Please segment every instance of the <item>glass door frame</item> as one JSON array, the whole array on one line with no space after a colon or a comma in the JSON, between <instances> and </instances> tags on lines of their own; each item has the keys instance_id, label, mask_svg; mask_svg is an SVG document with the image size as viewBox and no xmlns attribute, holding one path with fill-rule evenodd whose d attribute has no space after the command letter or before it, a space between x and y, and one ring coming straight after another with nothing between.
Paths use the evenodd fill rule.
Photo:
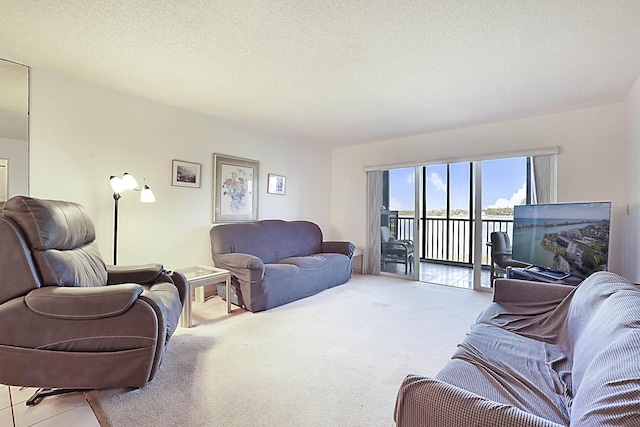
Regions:
<instances>
[{"instance_id":1,"label":"glass door frame","mask_svg":"<svg viewBox=\"0 0 640 427\"><path fill-rule=\"evenodd\" d=\"M365 166L363 171L367 172L378 171L382 172L394 169L409 168L414 167L418 177L417 182L421 185L415 186L416 192L413 233L416 237L418 244L422 244L421 234L423 230L420 229L419 220L416 216L419 211L423 181L418 169L426 166L466 162L472 162L474 166L472 173L473 177L472 196L470 196L474 201L472 210L477 220L472 219L474 224L474 242L472 251L477 254L482 254L482 206L482 161L504 159L515 157L529 157L546 156L550 157L549 195L550 203L554 203L557 199L557 157L559 153L559 146L551 147L509 152L497 153L482 155L437 159L428 161ZM482 255L474 256L473 271L473 289L492 292L493 288L481 287L481 277ZM419 280L420 268L420 258L414 256L414 276L395 275L399 277L403 277L408 279ZM377 233L378 237L377 244L379 245L380 230L378 226L377 231L371 230L367 233L367 242L371 235L373 242L377 239L370 233ZM527 164L527 176L533 175L530 170L529 164ZM374 215L380 217L380 207ZM536 202L527 198L527 202ZM377 209L372 206L368 206L367 213L371 207ZM374 251L375 246L369 248ZM375 258L370 259L375 262Z\"/></svg>"}]
</instances>

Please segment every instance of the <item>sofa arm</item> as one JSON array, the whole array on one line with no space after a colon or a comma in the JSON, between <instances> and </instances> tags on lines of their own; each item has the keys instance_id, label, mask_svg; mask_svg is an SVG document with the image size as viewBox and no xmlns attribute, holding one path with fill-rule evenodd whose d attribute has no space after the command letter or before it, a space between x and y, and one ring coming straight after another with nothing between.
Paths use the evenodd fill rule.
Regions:
<instances>
[{"instance_id":1,"label":"sofa arm","mask_svg":"<svg viewBox=\"0 0 640 427\"><path fill-rule=\"evenodd\" d=\"M240 253L228 253L224 254L214 254L214 264L216 267L228 269L232 271L239 269L244 269L264 271L264 262L259 258L250 254Z\"/></svg>"},{"instance_id":2,"label":"sofa arm","mask_svg":"<svg viewBox=\"0 0 640 427\"><path fill-rule=\"evenodd\" d=\"M164 272L164 267L160 264L154 263L150 264L121 266L107 265L107 285L130 283L145 284L153 284L159 279Z\"/></svg>"},{"instance_id":3,"label":"sofa arm","mask_svg":"<svg viewBox=\"0 0 640 427\"><path fill-rule=\"evenodd\" d=\"M414 375L409 375L404 379L397 396L394 418L398 427L408 427L434 426L443 427L478 426L543 427L562 427L562 425L542 418L519 409L513 406L496 402L433 378Z\"/></svg>"},{"instance_id":4,"label":"sofa arm","mask_svg":"<svg viewBox=\"0 0 640 427\"><path fill-rule=\"evenodd\" d=\"M353 243L346 241L326 241L322 243L322 253L340 253L345 255L351 258L355 250L355 246Z\"/></svg>"},{"instance_id":5,"label":"sofa arm","mask_svg":"<svg viewBox=\"0 0 640 427\"><path fill-rule=\"evenodd\" d=\"M135 283L100 287L65 287L49 286L33 290L25 296L25 303L30 310L39 315L51 318L77 320L91 320L117 316L128 310L134 303L142 292L143 288Z\"/></svg>"},{"instance_id":6,"label":"sofa arm","mask_svg":"<svg viewBox=\"0 0 640 427\"><path fill-rule=\"evenodd\" d=\"M260 258L244 253L228 253L226 254L212 254L213 262L216 267L226 269L230 271L233 278L241 283L249 284L261 282L264 278L265 266L263 262Z\"/></svg>"},{"instance_id":7,"label":"sofa arm","mask_svg":"<svg viewBox=\"0 0 640 427\"><path fill-rule=\"evenodd\" d=\"M493 301L499 303L514 303L533 302L537 303L554 302L559 303L577 287L573 286L563 285L512 279L496 279L494 282L494 292Z\"/></svg>"}]
</instances>

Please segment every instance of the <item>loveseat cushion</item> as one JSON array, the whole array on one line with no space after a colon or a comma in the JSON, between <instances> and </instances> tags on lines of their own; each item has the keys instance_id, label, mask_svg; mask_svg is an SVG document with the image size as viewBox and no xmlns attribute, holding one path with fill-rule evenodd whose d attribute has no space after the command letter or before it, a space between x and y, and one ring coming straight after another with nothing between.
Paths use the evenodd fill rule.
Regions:
<instances>
[{"instance_id":1,"label":"loveseat cushion","mask_svg":"<svg viewBox=\"0 0 640 427\"><path fill-rule=\"evenodd\" d=\"M244 304L252 311L260 311L292 302L318 293L324 290L341 284L345 282L345 277L350 277L351 263L349 258L341 254L325 253L304 257L295 257L287 258L271 264L266 264L264 277L262 283L242 284L241 291Z\"/></svg>"},{"instance_id":2,"label":"loveseat cushion","mask_svg":"<svg viewBox=\"0 0 640 427\"><path fill-rule=\"evenodd\" d=\"M212 252L214 259L217 254L238 253L250 254L259 258L266 264L275 262L286 258L307 256L322 252L322 233L318 225L307 221L264 220L255 223L229 224L212 227L210 232Z\"/></svg>"}]
</instances>

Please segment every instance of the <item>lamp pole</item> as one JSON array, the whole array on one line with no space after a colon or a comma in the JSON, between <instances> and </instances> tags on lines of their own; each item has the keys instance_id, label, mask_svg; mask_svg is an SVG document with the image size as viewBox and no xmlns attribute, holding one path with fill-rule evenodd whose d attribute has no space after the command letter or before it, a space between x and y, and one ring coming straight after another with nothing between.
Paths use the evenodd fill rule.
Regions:
<instances>
[{"instance_id":1,"label":"lamp pole","mask_svg":"<svg viewBox=\"0 0 640 427\"><path fill-rule=\"evenodd\" d=\"M117 246L118 224L118 208L119 200L122 196L118 193L114 192L113 196L114 200L114 231L113 254L113 265L117 265Z\"/></svg>"}]
</instances>

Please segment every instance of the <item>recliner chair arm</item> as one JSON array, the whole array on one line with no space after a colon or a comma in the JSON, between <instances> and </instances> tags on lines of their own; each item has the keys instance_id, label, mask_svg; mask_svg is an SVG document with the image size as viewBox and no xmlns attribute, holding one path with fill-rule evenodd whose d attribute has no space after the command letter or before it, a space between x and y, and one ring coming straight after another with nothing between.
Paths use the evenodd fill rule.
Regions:
<instances>
[{"instance_id":1,"label":"recliner chair arm","mask_svg":"<svg viewBox=\"0 0 640 427\"><path fill-rule=\"evenodd\" d=\"M155 284L165 271L162 264L154 263L148 264L119 266L109 265L107 267L107 285L130 283L145 284Z\"/></svg>"},{"instance_id":2,"label":"recliner chair arm","mask_svg":"<svg viewBox=\"0 0 640 427\"><path fill-rule=\"evenodd\" d=\"M42 316L56 319L89 320L111 317L119 315L128 310L138 298L144 289L138 284L123 284L103 287L63 287L49 286L32 290L25 297L25 303L30 310Z\"/></svg>"}]
</instances>

